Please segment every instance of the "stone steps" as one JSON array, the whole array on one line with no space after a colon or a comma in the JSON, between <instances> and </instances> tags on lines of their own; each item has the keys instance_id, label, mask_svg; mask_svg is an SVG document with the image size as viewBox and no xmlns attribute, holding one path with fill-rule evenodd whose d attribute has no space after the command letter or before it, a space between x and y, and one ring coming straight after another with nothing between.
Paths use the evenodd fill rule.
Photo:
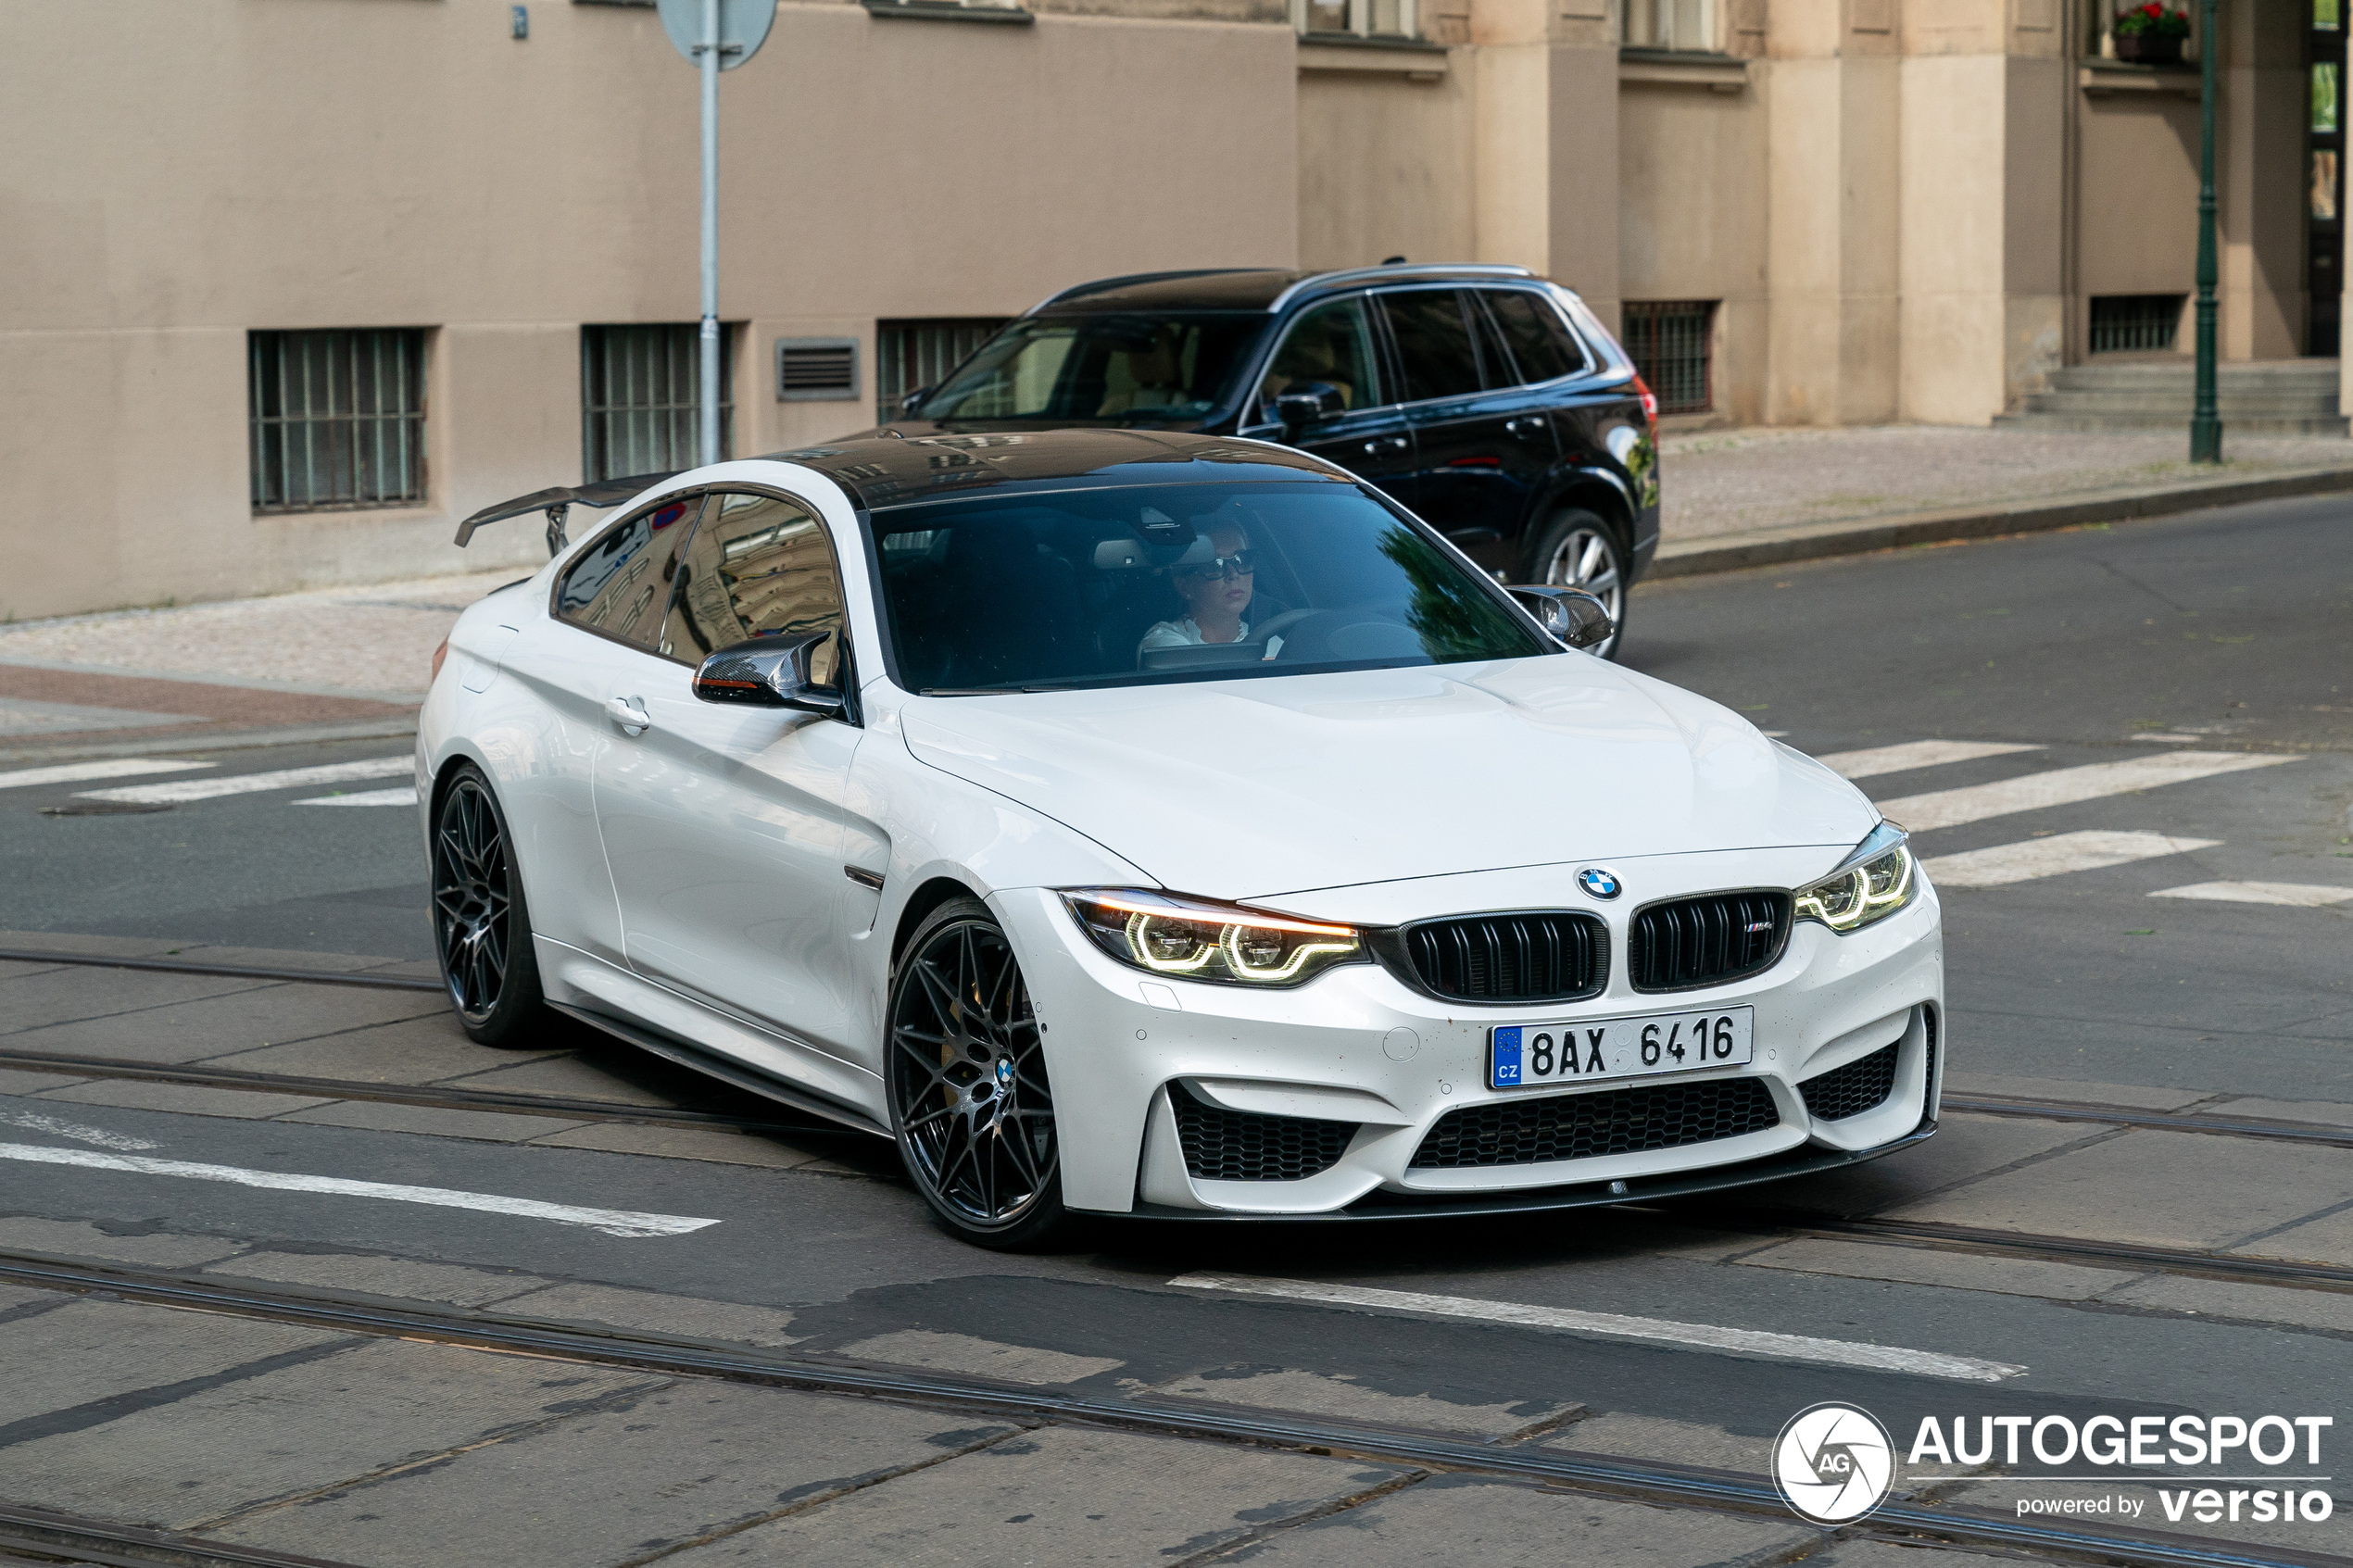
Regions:
<instances>
[{"instance_id":1,"label":"stone steps","mask_svg":"<svg viewBox=\"0 0 2353 1568\"><path fill-rule=\"evenodd\" d=\"M1994 418L1995 427L2046 432L2143 431L2184 428L2193 413L2196 366L2186 356L2159 359L2099 362L2068 367L2050 375L2048 390L2026 395L2018 409ZM2338 360L2308 358L2284 361L2226 363L2217 367L2218 410L2226 430L2246 434L2346 436L2349 420L2338 408Z\"/></svg>"}]
</instances>

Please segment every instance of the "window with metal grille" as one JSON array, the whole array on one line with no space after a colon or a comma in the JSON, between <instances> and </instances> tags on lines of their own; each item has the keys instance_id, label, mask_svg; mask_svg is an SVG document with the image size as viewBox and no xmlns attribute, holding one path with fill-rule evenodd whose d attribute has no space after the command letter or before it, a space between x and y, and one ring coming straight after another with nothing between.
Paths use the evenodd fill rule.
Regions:
<instances>
[{"instance_id":1,"label":"window with metal grille","mask_svg":"<svg viewBox=\"0 0 2353 1568\"><path fill-rule=\"evenodd\" d=\"M582 328L583 466L585 482L689 468L699 463L699 325L688 324L592 325ZM732 329L722 327L718 449L723 459L732 454Z\"/></svg>"},{"instance_id":2,"label":"window with metal grille","mask_svg":"<svg viewBox=\"0 0 2353 1568\"><path fill-rule=\"evenodd\" d=\"M2090 350L2094 353L2171 350L2175 346L2178 326L2186 296L2182 295L2149 295L2094 296L2090 301Z\"/></svg>"},{"instance_id":3,"label":"window with metal grille","mask_svg":"<svg viewBox=\"0 0 2353 1568\"><path fill-rule=\"evenodd\" d=\"M249 332L249 406L252 506L257 513L416 505L423 501L425 476L423 440L423 331L415 329Z\"/></svg>"},{"instance_id":4,"label":"window with metal grille","mask_svg":"<svg viewBox=\"0 0 2353 1568\"><path fill-rule=\"evenodd\" d=\"M899 417L900 400L911 391L936 385L1007 322L1001 318L973 319L887 320L878 321L875 385L877 421L887 422Z\"/></svg>"},{"instance_id":5,"label":"window with metal grille","mask_svg":"<svg viewBox=\"0 0 2353 1568\"><path fill-rule=\"evenodd\" d=\"M781 401L854 399L858 395L857 345L856 338L788 338L775 340L776 396Z\"/></svg>"},{"instance_id":6,"label":"window with metal grille","mask_svg":"<svg viewBox=\"0 0 2353 1568\"><path fill-rule=\"evenodd\" d=\"M1643 380L1658 400L1660 414L1704 412L1712 408L1712 325L1718 301L1626 301L1623 306L1623 344Z\"/></svg>"}]
</instances>

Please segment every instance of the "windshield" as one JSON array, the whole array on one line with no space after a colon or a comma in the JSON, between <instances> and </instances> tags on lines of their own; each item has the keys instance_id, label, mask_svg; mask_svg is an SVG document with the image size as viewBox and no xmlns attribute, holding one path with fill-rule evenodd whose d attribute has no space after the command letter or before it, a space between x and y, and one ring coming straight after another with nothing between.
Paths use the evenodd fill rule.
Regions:
<instances>
[{"instance_id":1,"label":"windshield","mask_svg":"<svg viewBox=\"0 0 2353 1568\"><path fill-rule=\"evenodd\" d=\"M911 506L872 515L886 612L901 684L930 695L1092 686L1514 659L1560 651L1516 617L1476 572L1357 485L1297 482L1136 486Z\"/></svg>"},{"instance_id":2,"label":"windshield","mask_svg":"<svg viewBox=\"0 0 2353 1568\"><path fill-rule=\"evenodd\" d=\"M1268 319L1262 313L1122 314L1022 319L1008 326L920 405L920 417L934 420L1038 420L1062 424L1100 423L1123 424L1199 420L1219 405L1243 358L1265 330Z\"/></svg>"}]
</instances>

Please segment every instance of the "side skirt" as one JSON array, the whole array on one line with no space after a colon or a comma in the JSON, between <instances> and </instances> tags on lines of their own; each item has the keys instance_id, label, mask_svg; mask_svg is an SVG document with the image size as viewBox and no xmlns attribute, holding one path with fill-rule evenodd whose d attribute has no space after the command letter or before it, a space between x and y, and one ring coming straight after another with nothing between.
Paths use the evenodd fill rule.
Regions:
<instances>
[{"instance_id":1,"label":"side skirt","mask_svg":"<svg viewBox=\"0 0 2353 1568\"><path fill-rule=\"evenodd\" d=\"M773 1078L690 1044L604 1013L550 1000L546 1004L555 1010L646 1051L698 1073L810 1114L889 1140L894 1135L865 1113Z\"/></svg>"}]
</instances>

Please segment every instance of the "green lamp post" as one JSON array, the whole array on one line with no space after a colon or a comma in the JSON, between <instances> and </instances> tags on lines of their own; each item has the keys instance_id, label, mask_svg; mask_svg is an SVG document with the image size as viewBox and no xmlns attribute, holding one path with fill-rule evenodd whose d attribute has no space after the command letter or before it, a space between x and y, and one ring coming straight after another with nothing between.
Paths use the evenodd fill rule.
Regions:
<instances>
[{"instance_id":1,"label":"green lamp post","mask_svg":"<svg viewBox=\"0 0 2353 1568\"><path fill-rule=\"evenodd\" d=\"M2217 0L2200 0L2199 50L2201 77L2201 153L2196 272L2196 375L2189 457L2193 463L2221 463L2222 427L2218 411L2216 363L2217 283L2218 280L2215 177L2215 126L2218 36L2216 30Z\"/></svg>"}]
</instances>

